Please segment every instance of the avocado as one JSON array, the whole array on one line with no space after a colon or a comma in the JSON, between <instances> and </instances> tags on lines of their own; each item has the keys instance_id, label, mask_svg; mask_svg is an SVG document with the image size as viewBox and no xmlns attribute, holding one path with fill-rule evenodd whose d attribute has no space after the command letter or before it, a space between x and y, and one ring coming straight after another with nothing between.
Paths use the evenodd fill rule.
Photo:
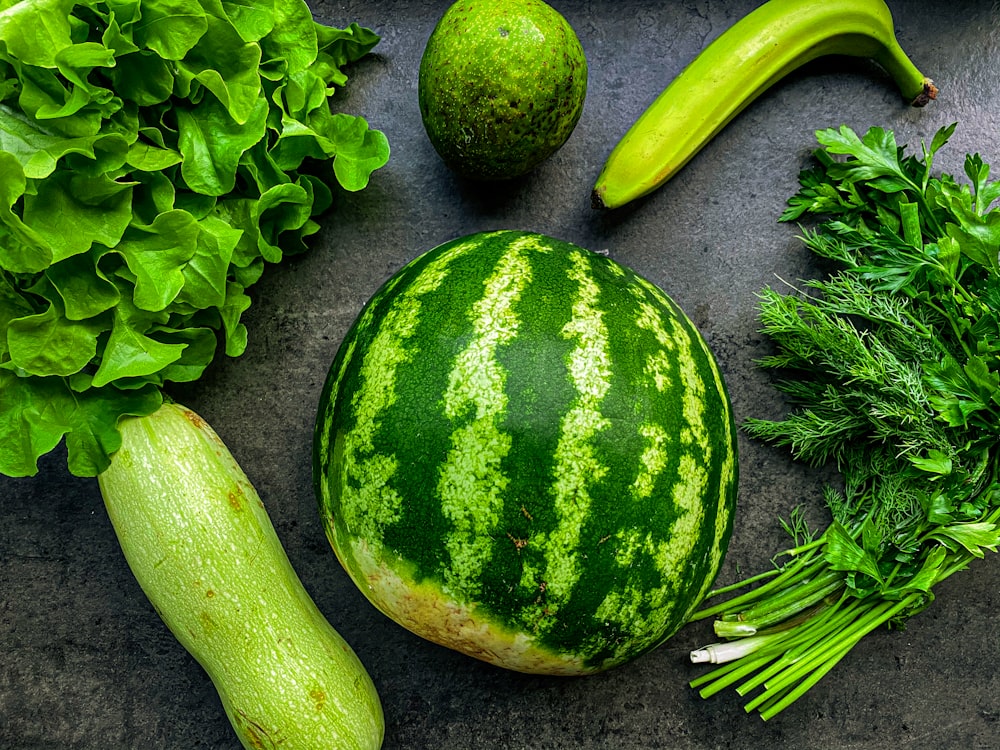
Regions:
<instances>
[{"instance_id":1,"label":"avocado","mask_svg":"<svg viewBox=\"0 0 1000 750\"><path fill-rule=\"evenodd\" d=\"M587 62L576 32L559 12L541 0L459 0L448 8L431 33L420 62L418 92L421 117L429 139L444 162L459 175L476 180L507 180L526 174L559 149L569 137L581 116L587 88Z\"/></svg>"}]
</instances>

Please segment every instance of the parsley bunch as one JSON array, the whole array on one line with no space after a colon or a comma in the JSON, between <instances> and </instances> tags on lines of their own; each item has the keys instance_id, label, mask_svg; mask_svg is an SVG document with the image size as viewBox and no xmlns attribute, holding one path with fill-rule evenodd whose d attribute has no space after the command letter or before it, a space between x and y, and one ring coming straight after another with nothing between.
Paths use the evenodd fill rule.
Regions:
<instances>
[{"instance_id":1,"label":"parsley bunch","mask_svg":"<svg viewBox=\"0 0 1000 750\"><path fill-rule=\"evenodd\" d=\"M356 24L342 30L317 23L303 0L0 0L0 474L19 476L37 473L37 459L66 439L70 471L83 477L101 473L120 444L116 423L124 415L149 415L161 404L164 384L197 380L219 349L234 357L246 347L246 331L240 320L251 301L246 290L259 279L264 266L305 248L305 239L319 228L315 217L331 205L333 189L361 190L390 154L385 136L357 116L332 111L329 100L347 80L342 68L370 51L380 37Z\"/></svg>"},{"instance_id":2,"label":"parsley bunch","mask_svg":"<svg viewBox=\"0 0 1000 750\"><path fill-rule=\"evenodd\" d=\"M834 270L825 278L804 282L801 290L761 293L761 323L776 349L760 363L778 374L777 386L790 400L791 412L781 420L748 420L749 435L788 448L796 458L816 465L834 462L843 484L824 491L832 522L821 534L807 529L797 512L785 525L795 540L780 567L712 593L717 597L747 588L746 592L700 610L696 618L716 617L715 632L726 641L692 653L692 660L726 663L691 682L706 697L732 684L750 698L747 707L770 719L807 691L866 634L883 625L897 626L933 601L933 586L1000 545L1000 207L1000 183L989 181L989 167L978 154L965 157L966 183L933 172L933 157L955 132L955 125L940 129L919 156L905 154L891 131L873 127L861 138L847 126L818 132L817 167L800 174L800 190L790 199L782 221L816 220L814 228L803 230L804 245Z\"/></svg>"}]
</instances>

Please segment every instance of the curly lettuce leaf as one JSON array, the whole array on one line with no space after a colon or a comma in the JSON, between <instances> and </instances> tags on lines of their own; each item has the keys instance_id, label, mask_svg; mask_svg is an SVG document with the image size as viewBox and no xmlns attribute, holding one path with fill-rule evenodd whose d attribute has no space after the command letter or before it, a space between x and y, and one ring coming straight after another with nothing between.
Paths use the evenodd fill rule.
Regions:
<instances>
[{"instance_id":1,"label":"curly lettuce leaf","mask_svg":"<svg viewBox=\"0 0 1000 750\"><path fill-rule=\"evenodd\" d=\"M170 383L196 381L219 353L238 357L247 347L247 331L241 318L252 302L248 292L267 265L304 250L335 190L360 190L389 158L388 140L359 116L332 112L330 100L347 81L344 67L366 55L380 41L377 34L356 24L337 29L316 22L304 0L0 0L0 328L0 473L16 477L37 473L39 458L65 441L70 471L85 477L102 472L118 444L117 422L124 416L148 414L159 406Z\"/></svg>"},{"instance_id":2,"label":"curly lettuce leaf","mask_svg":"<svg viewBox=\"0 0 1000 750\"><path fill-rule=\"evenodd\" d=\"M116 420L108 420L108 414L141 416L154 412L162 404L162 392L151 384L129 392L115 388L89 389L82 393L72 391L64 379L46 378L30 381L0 369L0 412L5 416L0 422L0 462L9 476L27 476L37 474L37 458L51 451L65 438L68 451L68 465L71 472L79 476L95 476L107 466L104 456L112 454L121 444Z\"/></svg>"}]
</instances>

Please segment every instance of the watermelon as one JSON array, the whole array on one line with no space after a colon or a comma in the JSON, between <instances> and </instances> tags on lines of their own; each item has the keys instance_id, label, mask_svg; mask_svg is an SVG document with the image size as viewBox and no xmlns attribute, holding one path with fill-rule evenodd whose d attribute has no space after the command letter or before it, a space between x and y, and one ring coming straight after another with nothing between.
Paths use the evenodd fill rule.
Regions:
<instances>
[{"instance_id":1,"label":"watermelon","mask_svg":"<svg viewBox=\"0 0 1000 750\"><path fill-rule=\"evenodd\" d=\"M606 256L534 232L500 231L473 234L436 247L406 265L374 294L340 344L322 393L315 434L314 477L325 532L343 568L372 603L387 616L426 639L508 669L541 674L582 675L621 664L661 644L681 627L707 592L718 571L731 534L738 473L735 427L728 393L717 363L696 327L660 288Z\"/></svg>"}]
</instances>

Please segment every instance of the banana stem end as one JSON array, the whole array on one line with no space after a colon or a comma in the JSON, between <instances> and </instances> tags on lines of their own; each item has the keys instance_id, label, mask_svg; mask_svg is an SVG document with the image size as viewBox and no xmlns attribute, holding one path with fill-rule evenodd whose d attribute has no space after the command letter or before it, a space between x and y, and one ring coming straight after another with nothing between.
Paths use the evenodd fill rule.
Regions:
<instances>
[{"instance_id":1,"label":"banana stem end","mask_svg":"<svg viewBox=\"0 0 1000 750\"><path fill-rule=\"evenodd\" d=\"M911 102L911 106L918 107L924 107L930 102L936 99L939 90L931 79L925 77L923 81L923 86L922 90Z\"/></svg>"}]
</instances>

